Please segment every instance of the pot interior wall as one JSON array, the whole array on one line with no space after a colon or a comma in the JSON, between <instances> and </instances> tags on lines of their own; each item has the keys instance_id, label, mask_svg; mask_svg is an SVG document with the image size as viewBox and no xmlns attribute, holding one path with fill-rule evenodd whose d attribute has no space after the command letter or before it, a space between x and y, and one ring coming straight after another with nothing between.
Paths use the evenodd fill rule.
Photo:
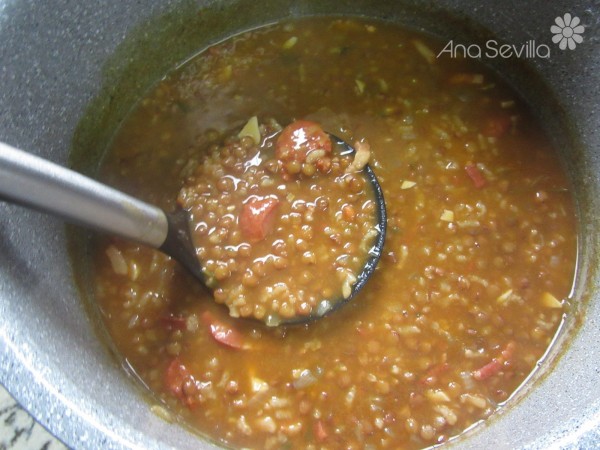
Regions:
<instances>
[{"instance_id":1,"label":"pot interior wall","mask_svg":"<svg viewBox=\"0 0 600 450\"><path fill-rule=\"evenodd\" d=\"M430 2L328 1L269 1L143 2L107 0L101 5L87 1L63 7L43 2L0 2L0 82L0 136L5 142L92 174L113 131L135 100L169 69L206 46L234 33L293 15L318 14L361 14L389 20L466 43L481 43L492 37L511 43L522 43L534 37L551 46L549 28L556 16L569 12L580 15L586 26L586 41L574 52L560 52L553 46L551 59L490 61L533 106L556 142L572 178L574 191L580 207L581 251L574 308L546 365L554 368L550 374L537 373L523 392L531 391L503 414L457 443L470 449L502 444L507 448L529 445L540 447L557 439L569 446L594 441L600 419L600 396L596 388L596 368L600 362L597 325L600 303L595 297L598 242L596 234L600 163L596 150L600 147L598 116L600 93L597 11L588 11L581 2L511 1L490 7L474 0ZM100 331L74 282L64 225L56 220L10 205L0 203L0 380L41 422L73 448L198 448L198 440L179 426L166 423L153 414L140 394L142 389L130 380L102 341ZM85 233L78 234L71 243L76 267L81 268L86 256Z\"/></svg>"}]
</instances>

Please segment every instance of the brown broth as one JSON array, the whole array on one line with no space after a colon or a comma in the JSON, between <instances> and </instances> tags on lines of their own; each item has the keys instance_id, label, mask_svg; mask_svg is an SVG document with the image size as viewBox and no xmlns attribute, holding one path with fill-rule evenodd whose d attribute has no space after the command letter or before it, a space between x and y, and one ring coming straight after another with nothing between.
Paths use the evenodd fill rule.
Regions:
<instances>
[{"instance_id":1,"label":"brown broth","mask_svg":"<svg viewBox=\"0 0 600 450\"><path fill-rule=\"evenodd\" d=\"M225 446L249 448L419 448L444 442L497 411L535 368L550 344L568 307L576 259L576 220L568 180L549 141L517 95L479 63L434 56L443 46L430 38L375 21L312 18L279 24L236 36L200 54L168 75L140 102L116 134L103 167L104 180L169 210L174 207L189 154L207 146L211 128L223 133L240 128L250 116L271 117L284 124L299 118L313 119L350 142L366 137L372 148L372 166L382 186L388 207L388 233L383 257L371 281L358 298L333 315L308 326L270 329L258 323L230 318L179 266L158 252L113 239L98 239L95 255L97 300L107 327L119 351L170 414ZM240 350L226 346L211 334L211 324L234 330L245 345Z\"/></svg>"}]
</instances>

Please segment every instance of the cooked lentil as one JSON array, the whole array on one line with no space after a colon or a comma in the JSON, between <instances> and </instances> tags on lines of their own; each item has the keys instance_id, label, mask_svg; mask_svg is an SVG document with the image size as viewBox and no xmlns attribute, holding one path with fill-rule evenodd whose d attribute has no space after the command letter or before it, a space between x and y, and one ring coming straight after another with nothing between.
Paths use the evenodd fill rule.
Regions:
<instances>
[{"instance_id":1,"label":"cooked lentil","mask_svg":"<svg viewBox=\"0 0 600 450\"><path fill-rule=\"evenodd\" d=\"M96 251L96 294L107 327L124 358L173 415L226 446L263 449L286 448L419 448L446 441L500 409L541 360L569 308L576 256L576 222L569 184L551 145L520 99L494 75L476 62L435 56L442 46L433 39L383 23L351 19L312 18L283 23L242 34L205 51L169 75L138 105L116 136L104 165L105 180L168 209L173 207L184 178L192 173L189 160L229 130L240 129L249 117L273 117L283 124L301 117L316 121L350 142L366 138L372 146L371 162L383 188L388 208L388 234L382 262L360 298L334 314L309 326L268 328L259 323L232 318L211 301L199 285L163 254L113 239L100 239ZM307 268L300 276L308 283L319 277ZM227 250L217 244L211 249L225 259ZM215 221L224 217L217 211L211 212Z\"/></svg>"}]
</instances>

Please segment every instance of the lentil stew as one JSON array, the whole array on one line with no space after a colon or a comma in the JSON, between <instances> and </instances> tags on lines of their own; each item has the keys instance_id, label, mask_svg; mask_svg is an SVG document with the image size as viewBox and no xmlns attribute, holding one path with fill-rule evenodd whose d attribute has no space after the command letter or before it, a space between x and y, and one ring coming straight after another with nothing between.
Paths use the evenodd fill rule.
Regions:
<instances>
[{"instance_id":1,"label":"lentil stew","mask_svg":"<svg viewBox=\"0 0 600 450\"><path fill-rule=\"evenodd\" d=\"M270 328L261 323L233 318L169 258L157 252L115 239L99 238L95 245L95 291L104 322L122 356L154 394L152 410L166 418L178 420L227 447L264 449L329 449L420 448L448 441L501 408L542 360L570 306L576 259L576 218L569 182L549 139L516 94L488 69L474 61L436 55L444 46L432 38L380 22L359 19L305 18L246 32L205 50L166 76L134 109L116 135L102 167L102 179L166 209L174 209L180 191L197 163L189 164L256 115L262 124L310 120L351 143L365 139L371 146L370 164L376 173L388 204L387 236L382 258L367 287L343 309L309 325Z\"/></svg>"}]
</instances>

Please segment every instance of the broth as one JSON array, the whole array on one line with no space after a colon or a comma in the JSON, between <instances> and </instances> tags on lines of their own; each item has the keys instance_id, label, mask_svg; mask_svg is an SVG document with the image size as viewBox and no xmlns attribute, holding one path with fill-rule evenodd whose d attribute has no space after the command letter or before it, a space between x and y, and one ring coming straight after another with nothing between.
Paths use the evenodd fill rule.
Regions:
<instances>
[{"instance_id":1,"label":"broth","mask_svg":"<svg viewBox=\"0 0 600 450\"><path fill-rule=\"evenodd\" d=\"M298 119L312 120L349 142L366 138L371 145L371 165L382 186L388 209L387 237L382 259L373 277L356 299L330 316L309 325L269 328L256 322L234 319L174 262L158 252L111 238L97 238L94 257L97 300L106 326L123 357L155 395L157 412L177 418L223 445L242 448L420 448L447 441L501 408L542 359L568 309L576 259L576 220L568 180L549 141L519 98L493 74L476 62L435 56L443 46L431 38L386 24L358 19L306 18L247 32L208 49L167 75L136 107L117 132L102 168L102 180L167 209L174 209L190 157L207 151L211 143L207 136L233 134L253 115L286 124ZM221 337L234 335L236 346Z\"/></svg>"}]
</instances>

